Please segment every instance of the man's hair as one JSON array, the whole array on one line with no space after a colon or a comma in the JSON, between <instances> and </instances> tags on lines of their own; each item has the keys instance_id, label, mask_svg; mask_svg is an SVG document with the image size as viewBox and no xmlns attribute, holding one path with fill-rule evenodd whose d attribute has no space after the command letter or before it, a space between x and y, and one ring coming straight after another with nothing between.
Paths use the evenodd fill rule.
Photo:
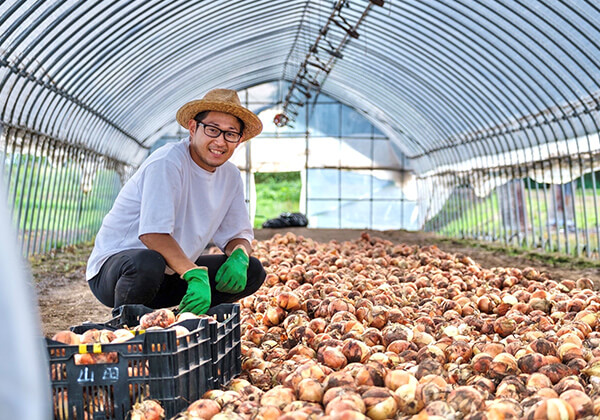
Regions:
<instances>
[{"instance_id":1,"label":"man's hair","mask_svg":"<svg viewBox=\"0 0 600 420\"><path fill-rule=\"evenodd\" d=\"M207 111L203 111L197 114L193 119L198 123L203 122L204 118L208 115L208 113L212 111L208 110ZM245 126L244 122L238 117L236 117L236 118L240 124L240 133L243 134Z\"/></svg>"}]
</instances>

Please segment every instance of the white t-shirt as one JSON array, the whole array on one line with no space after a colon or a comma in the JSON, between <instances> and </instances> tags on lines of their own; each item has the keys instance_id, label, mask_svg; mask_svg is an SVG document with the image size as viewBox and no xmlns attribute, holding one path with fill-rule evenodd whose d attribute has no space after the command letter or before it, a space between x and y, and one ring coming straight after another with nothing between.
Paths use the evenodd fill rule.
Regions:
<instances>
[{"instance_id":1,"label":"white t-shirt","mask_svg":"<svg viewBox=\"0 0 600 420\"><path fill-rule=\"evenodd\" d=\"M140 235L150 233L168 233L175 239L189 259L195 262L210 241L223 250L230 240L240 237L252 242L253 232L244 199L242 179L236 166L228 161L213 172L209 172L201 168L192 160L189 150L189 138L179 142L167 144L152 153L122 188L111 210L104 218L87 265L86 276L88 281L99 272L102 265L110 256L127 249L146 249L145 245L139 239ZM167 267L169 274L174 272Z\"/></svg>"}]
</instances>

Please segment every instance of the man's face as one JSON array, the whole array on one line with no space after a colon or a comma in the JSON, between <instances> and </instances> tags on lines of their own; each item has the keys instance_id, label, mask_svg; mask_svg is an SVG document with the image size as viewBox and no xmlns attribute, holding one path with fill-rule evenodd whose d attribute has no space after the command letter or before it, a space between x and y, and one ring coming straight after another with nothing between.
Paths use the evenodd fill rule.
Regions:
<instances>
[{"instance_id":1,"label":"man's face","mask_svg":"<svg viewBox=\"0 0 600 420\"><path fill-rule=\"evenodd\" d=\"M226 131L240 132L240 124L237 118L230 114L214 111L210 111L199 126L195 120L189 120L190 142L190 154L195 163L202 168L210 172L214 172L217 168L226 162L232 155L236 148L242 142L234 143L227 142L224 138L223 132L217 138L211 138L205 134L203 124L215 127L221 130Z\"/></svg>"}]
</instances>

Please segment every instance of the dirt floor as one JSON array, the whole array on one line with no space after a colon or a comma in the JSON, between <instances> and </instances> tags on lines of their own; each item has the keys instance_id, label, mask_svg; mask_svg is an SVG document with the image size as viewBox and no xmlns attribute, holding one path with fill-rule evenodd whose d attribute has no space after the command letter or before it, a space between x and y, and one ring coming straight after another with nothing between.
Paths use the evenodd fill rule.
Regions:
<instances>
[{"instance_id":1,"label":"dirt floor","mask_svg":"<svg viewBox=\"0 0 600 420\"><path fill-rule=\"evenodd\" d=\"M84 274L86 261L91 250L91 244L68 248L52 254L34 258L30 262L32 274L36 283L43 335L49 337L58 331L87 321L96 322L103 322L111 318L111 309L98 302L92 294L87 285ZM469 256L484 268L500 267L516 267L521 268L532 266L549 273L551 278L559 281L565 279L577 280L582 277L587 277L600 285L600 264L585 267L580 261L563 260L559 264L550 258L544 261L529 254L512 255L508 250L498 246L494 248L470 241L457 241L422 232L388 231L371 231L367 230L371 235L397 243L424 245L436 244L442 250L451 253L462 253ZM292 228L288 229L256 229L255 236L257 240L267 240L277 233L284 234L289 231L320 242L335 240L339 242L357 240L365 230L348 230Z\"/></svg>"}]
</instances>

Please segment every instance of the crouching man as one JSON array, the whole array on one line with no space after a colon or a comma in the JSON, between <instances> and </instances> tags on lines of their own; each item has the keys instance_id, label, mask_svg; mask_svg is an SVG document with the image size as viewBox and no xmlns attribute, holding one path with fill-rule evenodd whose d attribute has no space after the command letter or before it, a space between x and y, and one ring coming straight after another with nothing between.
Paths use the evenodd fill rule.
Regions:
<instances>
[{"instance_id":1,"label":"crouching man","mask_svg":"<svg viewBox=\"0 0 600 420\"><path fill-rule=\"evenodd\" d=\"M266 274L259 260L250 256L253 231L245 204L241 175L236 166L229 161L237 146L262 132L262 123L254 113L242 106L235 90L216 89L209 92L201 99L188 102L179 109L176 116L177 122L189 131L189 138L163 146L150 155L123 187L101 226L87 265L86 278L93 293L103 304L115 308L125 304L143 304L151 308L179 306L179 310L202 314L212 306L236 301L255 292L264 281ZM223 251L225 255L200 255L211 240Z\"/></svg>"}]
</instances>

